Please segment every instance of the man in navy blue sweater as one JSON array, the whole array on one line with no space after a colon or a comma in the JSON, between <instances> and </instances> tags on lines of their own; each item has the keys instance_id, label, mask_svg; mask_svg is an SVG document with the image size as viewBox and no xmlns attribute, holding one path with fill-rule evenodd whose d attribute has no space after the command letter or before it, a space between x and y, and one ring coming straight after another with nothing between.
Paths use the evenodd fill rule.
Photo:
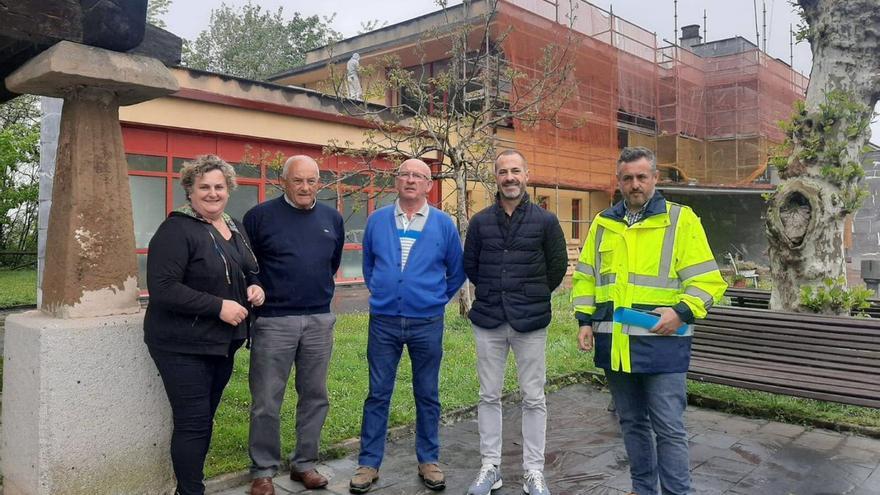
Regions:
<instances>
[{"instance_id":1,"label":"man in navy blue sweater","mask_svg":"<svg viewBox=\"0 0 880 495\"><path fill-rule=\"evenodd\" d=\"M329 408L327 378L333 340L333 329L336 317L329 309L335 287L334 276L340 265L344 241L343 219L337 210L317 202L320 176L317 163L309 156L298 155L287 159L282 172L283 196L255 206L244 217L244 225L261 268L259 277L266 294L266 302L258 311L259 318L252 332L249 383L252 396L249 445L252 478L251 495L275 495L272 479L280 467L280 409L292 366L296 366L295 385L297 395L296 448L290 457L291 479L301 482L308 489L324 488L329 481L315 469L320 441L320 434Z\"/></svg>"},{"instance_id":2,"label":"man in navy blue sweater","mask_svg":"<svg viewBox=\"0 0 880 495\"><path fill-rule=\"evenodd\" d=\"M408 348L412 366L412 383L416 409L416 449L419 475L428 489L439 490L445 489L445 477L439 466L439 371L442 354L444 308L465 280L460 236L450 217L427 203L427 194L432 186L430 169L422 160L410 159L401 164L396 177L397 202L374 212L368 219L363 239L363 272L370 294L370 314L367 356L369 367L369 393L364 404L359 465L349 485L351 493L366 493L378 478L378 469L383 459L390 402L398 366L404 345Z\"/></svg>"}]
</instances>

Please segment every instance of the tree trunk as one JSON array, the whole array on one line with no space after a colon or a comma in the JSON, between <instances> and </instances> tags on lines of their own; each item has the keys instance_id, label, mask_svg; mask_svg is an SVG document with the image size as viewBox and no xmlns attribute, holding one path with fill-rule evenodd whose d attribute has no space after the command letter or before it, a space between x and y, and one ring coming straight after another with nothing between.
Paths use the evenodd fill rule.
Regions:
<instances>
[{"instance_id":1,"label":"tree trunk","mask_svg":"<svg viewBox=\"0 0 880 495\"><path fill-rule=\"evenodd\" d=\"M466 166L462 163L453 163L453 171L456 188L456 207L455 216L457 225L459 230L460 237L464 242L468 226L467 203L467 187ZM466 281L459 292L460 314L465 317L472 307L472 299L470 289L470 282Z\"/></svg>"},{"instance_id":2,"label":"tree trunk","mask_svg":"<svg viewBox=\"0 0 880 495\"><path fill-rule=\"evenodd\" d=\"M837 280L846 276L843 242L844 217L858 208L861 186L861 151L871 135L866 126L880 90L880 59L877 55L880 32L880 0L798 0L809 28L807 34L813 53L813 63L804 111L796 115L788 132L794 149L785 166L779 171L782 181L770 199L767 222L773 290L770 305L773 310L804 311L800 297L801 287L822 285L827 278ZM846 100L854 104L850 106L831 96L835 92L846 96Z\"/></svg>"}]
</instances>

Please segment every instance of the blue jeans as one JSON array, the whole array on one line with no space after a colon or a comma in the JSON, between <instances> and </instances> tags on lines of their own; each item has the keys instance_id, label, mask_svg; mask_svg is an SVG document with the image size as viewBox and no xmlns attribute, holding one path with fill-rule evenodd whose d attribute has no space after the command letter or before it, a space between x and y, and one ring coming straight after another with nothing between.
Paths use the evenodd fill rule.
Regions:
<instances>
[{"instance_id":1,"label":"blue jeans","mask_svg":"<svg viewBox=\"0 0 880 495\"><path fill-rule=\"evenodd\" d=\"M686 495L690 489L688 441L684 423L684 413L686 406L686 373L661 373L655 374L625 373L606 370L605 374L615 403L630 465L633 490L637 495ZM661 491L658 493L658 480Z\"/></svg>"},{"instance_id":2,"label":"blue jeans","mask_svg":"<svg viewBox=\"0 0 880 495\"><path fill-rule=\"evenodd\" d=\"M412 365L412 384L416 410L416 455L419 463L437 463L439 456L439 421L441 408L439 398L439 371L443 350L443 316L424 318L396 317L370 314L367 356L369 368L369 393L364 403L359 460L360 465L378 469L383 460L388 423L389 409L399 363L404 345L406 344Z\"/></svg>"}]
</instances>

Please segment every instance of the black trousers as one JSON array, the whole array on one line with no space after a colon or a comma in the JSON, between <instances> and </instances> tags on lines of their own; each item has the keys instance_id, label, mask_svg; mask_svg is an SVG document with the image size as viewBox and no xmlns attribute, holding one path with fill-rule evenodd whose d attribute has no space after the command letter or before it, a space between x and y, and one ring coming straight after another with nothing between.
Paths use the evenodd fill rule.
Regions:
<instances>
[{"instance_id":1,"label":"black trousers","mask_svg":"<svg viewBox=\"0 0 880 495\"><path fill-rule=\"evenodd\" d=\"M235 352L242 344L243 340L234 340L227 356L218 356L176 353L150 348L149 350L163 381L173 414L173 429L170 452L174 471L177 481L177 495L204 495L204 464L211 440L213 419L224 389L232 374Z\"/></svg>"}]
</instances>

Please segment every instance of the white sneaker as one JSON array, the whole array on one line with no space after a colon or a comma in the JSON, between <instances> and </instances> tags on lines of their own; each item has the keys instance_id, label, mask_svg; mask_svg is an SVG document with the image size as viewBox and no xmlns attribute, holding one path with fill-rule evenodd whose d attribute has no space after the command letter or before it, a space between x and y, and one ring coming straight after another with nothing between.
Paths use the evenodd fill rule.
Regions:
<instances>
[{"instance_id":1,"label":"white sneaker","mask_svg":"<svg viewBox=\"0 0 880 495\"><path fill-rule=\"evenodd\" d=\"M547 486L543 475L541 471L532 469L525 472L523 476L523 492L528 495L550 495L550 492Z\"/></svg>"},{"instance_id":2,"label":"white sneaker","mask_svg":"<svg viewBox=\"0 0 880 495\"><path fill-rule=\"evenodd\" d=\"M499 468L491 464L483 464L476 478L467 491L467 495L488 495L493 491L499 489L502 485L502 480Z\"/></svg>"}]
</instances>

